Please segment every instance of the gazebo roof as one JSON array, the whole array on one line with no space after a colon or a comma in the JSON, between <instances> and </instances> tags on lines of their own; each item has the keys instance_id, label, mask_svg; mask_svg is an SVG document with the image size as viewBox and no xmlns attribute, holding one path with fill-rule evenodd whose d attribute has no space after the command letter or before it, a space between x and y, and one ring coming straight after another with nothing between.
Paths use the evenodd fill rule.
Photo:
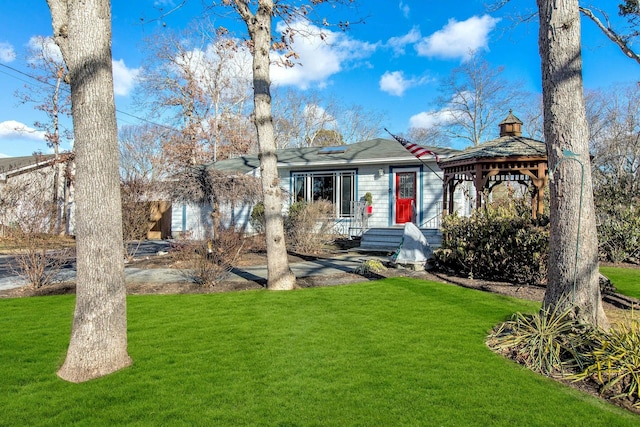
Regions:
<instances>
[{"instance_id":1,"label":"gazebo roof","mask_svg":"<svg viewBox=\"0 0 640 427\"><path fill-rule=\"evenodd\" d=\"M522 136L522 122L510 110L508 116L499 124L500 130L500 137L477 146L469 148L437 163L443 171L443 179L446 190L443 195L443 206L447 206L449 213L453 213L453 194L457 185L465 181L472 181L476 190L476 207L480 208L482 204L483 193L486 189L490 193L493 187L501 182L512 181L525 184L530 182L533 186L532 214L534 218L544 210L543 202L544 188L548 182L547 169L547 157L546 146L544 142Z\"/></svg>"},{"instance_id":2,"label":"gazebo roof","mask_svg":"<svg viewBox=\"0 0 640 427\"><path fill-rule=\"evenodd\" d=\"M546 157L546 146L544 142L537 140L520 136L513 136L509 135L500 137L477 146L466 149L460 153L444 159L439 163L442 165L450 165L462 162L466 163L471 160L476 161L480 161L484 159L505 159L511 157L531 157L533 158Z\"/></svg>"},{"instance_id":3,"label":"gazebo roof","mask_svg":"<svg viewBox=\"0 0 640 427\"><path fill-rule=\"evenodd\" d=\"M521 120L514 115L512 110L510 110L509 113L506 118L502 120L499 124L499 125L510 124L518 124L522 125L523 123Z\"/></svg>"}]
</instances>

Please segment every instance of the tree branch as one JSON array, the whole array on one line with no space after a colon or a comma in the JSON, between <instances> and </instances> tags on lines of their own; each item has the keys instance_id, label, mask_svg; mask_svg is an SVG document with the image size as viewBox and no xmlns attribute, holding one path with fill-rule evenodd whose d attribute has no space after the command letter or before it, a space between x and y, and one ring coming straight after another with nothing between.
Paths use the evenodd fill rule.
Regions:
<instances>
[{"instance_id":1,"label":"tree branch","mask_svg":"<svg viewBox=\"0 0 640 427\"><path fill-rule=\"evenodd\" d=\"M632 50L626 42L624 38L617 34L617 32L608 25L603 24L601 20L597 17L595 15L592 10L584 7L579 7L580 12L587 17L592 20L605 35L619 47L626 56L634 60L640 64L640 55Z\"/></svg>"}]
</instances>

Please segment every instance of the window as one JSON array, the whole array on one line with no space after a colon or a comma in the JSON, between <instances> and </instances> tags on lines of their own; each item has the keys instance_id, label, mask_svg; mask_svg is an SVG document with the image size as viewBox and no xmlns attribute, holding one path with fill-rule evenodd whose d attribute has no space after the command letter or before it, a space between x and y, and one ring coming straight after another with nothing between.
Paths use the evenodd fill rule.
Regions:
<instances>
[{"instance_id":1,"label":"window","mask_svg":"<svg viewBox=\"0 0 640 427\"><path fill-rule=\"evenodd\" d=\"M355 171L342 171L340 172L317 172L293 173L293 202L304 201L311 202L319 200L327 200L331 202L336 206L336 217L352 217L351 207L354 197Z\"/></svg>"}]
</instances>

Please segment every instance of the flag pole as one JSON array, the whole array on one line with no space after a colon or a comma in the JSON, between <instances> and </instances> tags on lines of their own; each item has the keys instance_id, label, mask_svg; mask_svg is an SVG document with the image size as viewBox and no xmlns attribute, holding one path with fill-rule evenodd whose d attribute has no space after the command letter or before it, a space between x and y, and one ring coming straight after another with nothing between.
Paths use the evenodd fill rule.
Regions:
<instances>
[{"instance_id":1,"label":"flag pole","mask_svg":"<svg viewBox=\"0 0 640 427\"><path fill-rule=\"evenodd\" d=\"M417 147L421 147L416 144L414 144L407 140L401 137L397 136L392 133L385 127L384 130L390 135L406 149L410 152L424 165L430 170L444 183L444 179L438 175L438 173L434 170L424 161L423 161L421 157L415 154L406 144L415 145ZM429 151L436 157L436 163L439 160L438 155L428 150L424 150Z\"/></svg>"}]
</instances>

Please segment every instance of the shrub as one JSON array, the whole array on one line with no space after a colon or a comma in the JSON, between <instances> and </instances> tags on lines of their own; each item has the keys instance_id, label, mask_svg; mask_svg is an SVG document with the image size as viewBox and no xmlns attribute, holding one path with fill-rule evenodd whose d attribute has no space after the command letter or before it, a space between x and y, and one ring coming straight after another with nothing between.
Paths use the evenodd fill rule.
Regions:
<instances>
[{"instance_id":1,"label":"shrub","mask_svg":"<svg viewBox=\"0 0 640 427\"><path fill-rule=\"evenodd\" d=\"M14 230L11 236L19 250L15 257L15 264L12 266L14 273L26 280L30 286L37 289L52 284L56 279L55 277L67 263L73 259L74 255L74 249L64 244L69 243L54 235L25 233L18 230Z\"/></svg>"},{"instance_id":2,"label":"shrub","mask_svg":"<svg viewBox=\"0 0 640 427\"><path fill-rule=\"evenodd\" d=\"M621 207L609 206L606 210L601 207L599 214L598 234L600 259L604 261L619 262L629 261L640 257L640 208L635 208L631 206Z\"/></svg>"},{"instance_id":3,"label":"shrub","mask_svg":"<svg viewBox=\"0 0 640 427\"><path fill-rule=\"evenodd\" d=\"M174 257L187 265L189 278L195 283L204 287L212 287L226 277L239 257L244 245L244 240L241 232L230 228L217 230L214 238L207 240L186 240L173 245Z\"/></svg>"},{"instance_id":4,"label":"shrub","mask_svg":"<svg viewBox=\"0 0 640 427\"><path fill-rule=\"evenodd\" d=\"M585 354L592 348L594 329L589 324L580 322L575 318L572 306L560 312L557 305L553 308L546 308L533 315L515 313L509 321L503 323L496 327L489 337L487 344L493 350L510 358L536 372L551 376L563 373L567 367L573 371L577 367L581 369L585 366L586 360Z\"/></svg>"},{"instance_id":5,"label":"shrub","mask_svg":"<svg viewBox=\"0 0 640 427\"><path fill-rule=\"evenodd\" d=\"M334 239L332 232L334 224L334 206L330 201L320 200L312 203L298 202L291 205L288 212L288 216L285 219L285 232L289 247L298 252L303 253L313 253L318 251L326 243Z\"/></svg>"},{"instance_id":6,"label":"shrub","mask_svg":"<svg viewBox=\"0 0 640 427\"><path fill-rule=\"evenodd\" d=\"M474 277L497 280L504 280L522 284L539 284L545 282L547 269L549 228L546 219L536 221L516 206L489 206L484 210L477 210L468 218L451 215L444 218L442 226L443 239L441 247L434 251L435 267Z\"/></svg>"},{"instance_id":7,"label":"shrub","mask_svg":"<svg viewBox=\"0 0 640 427\"><path fill-rule=\"evenodd\" d=\"M149 184L139 179L134 179L121 182L121 194L122 212L124 255L128 262L133 260L140 246L142 240L146 239L148 231L152 228L152 224L150 221L151 207L151 203L145 200L147 193L150 188Z\"/></svg>"},{"instance_id":8,"label":"shrub","mask_svg":"<svg viewBox=\"0 0 640 427\"><path fill-rule=\"evenodd\" d=\"M380 260L371 259L362 262L359 266L354 269L355 274L364 275L377 274L388 269L384 265Z\"/></svg>"},{"instance_id":9,"label":"shrub","mask_svg":"<svg viewBox=\"0 0 640 427\"><path fill-rule=\"evenodd\" d=\"M69 242L55 235L57 216L56 204L52 202L47 195L51 192L51 184L46 178L46 174L39 174L27 181L5 185L0 193L0 222L5 224L2 228L3 237L11 241L18 251L12 269L19 276L28 281L31 286L38 288L51 284L62 267L71 259L73 250L69 248Z\"/></svg>"},{"instance_id":10,"label":"shrub","mask_svg":"<svg viewBox=\"0 0 640 427\"><path fill-rule=\"evenodd\" d=\"M265 215L264 203L260 202L253 206L250 219L250 223L253 229L258 233L264 233L265 229L265 218L264 213Z\"/></svg>"}]
</instances>

